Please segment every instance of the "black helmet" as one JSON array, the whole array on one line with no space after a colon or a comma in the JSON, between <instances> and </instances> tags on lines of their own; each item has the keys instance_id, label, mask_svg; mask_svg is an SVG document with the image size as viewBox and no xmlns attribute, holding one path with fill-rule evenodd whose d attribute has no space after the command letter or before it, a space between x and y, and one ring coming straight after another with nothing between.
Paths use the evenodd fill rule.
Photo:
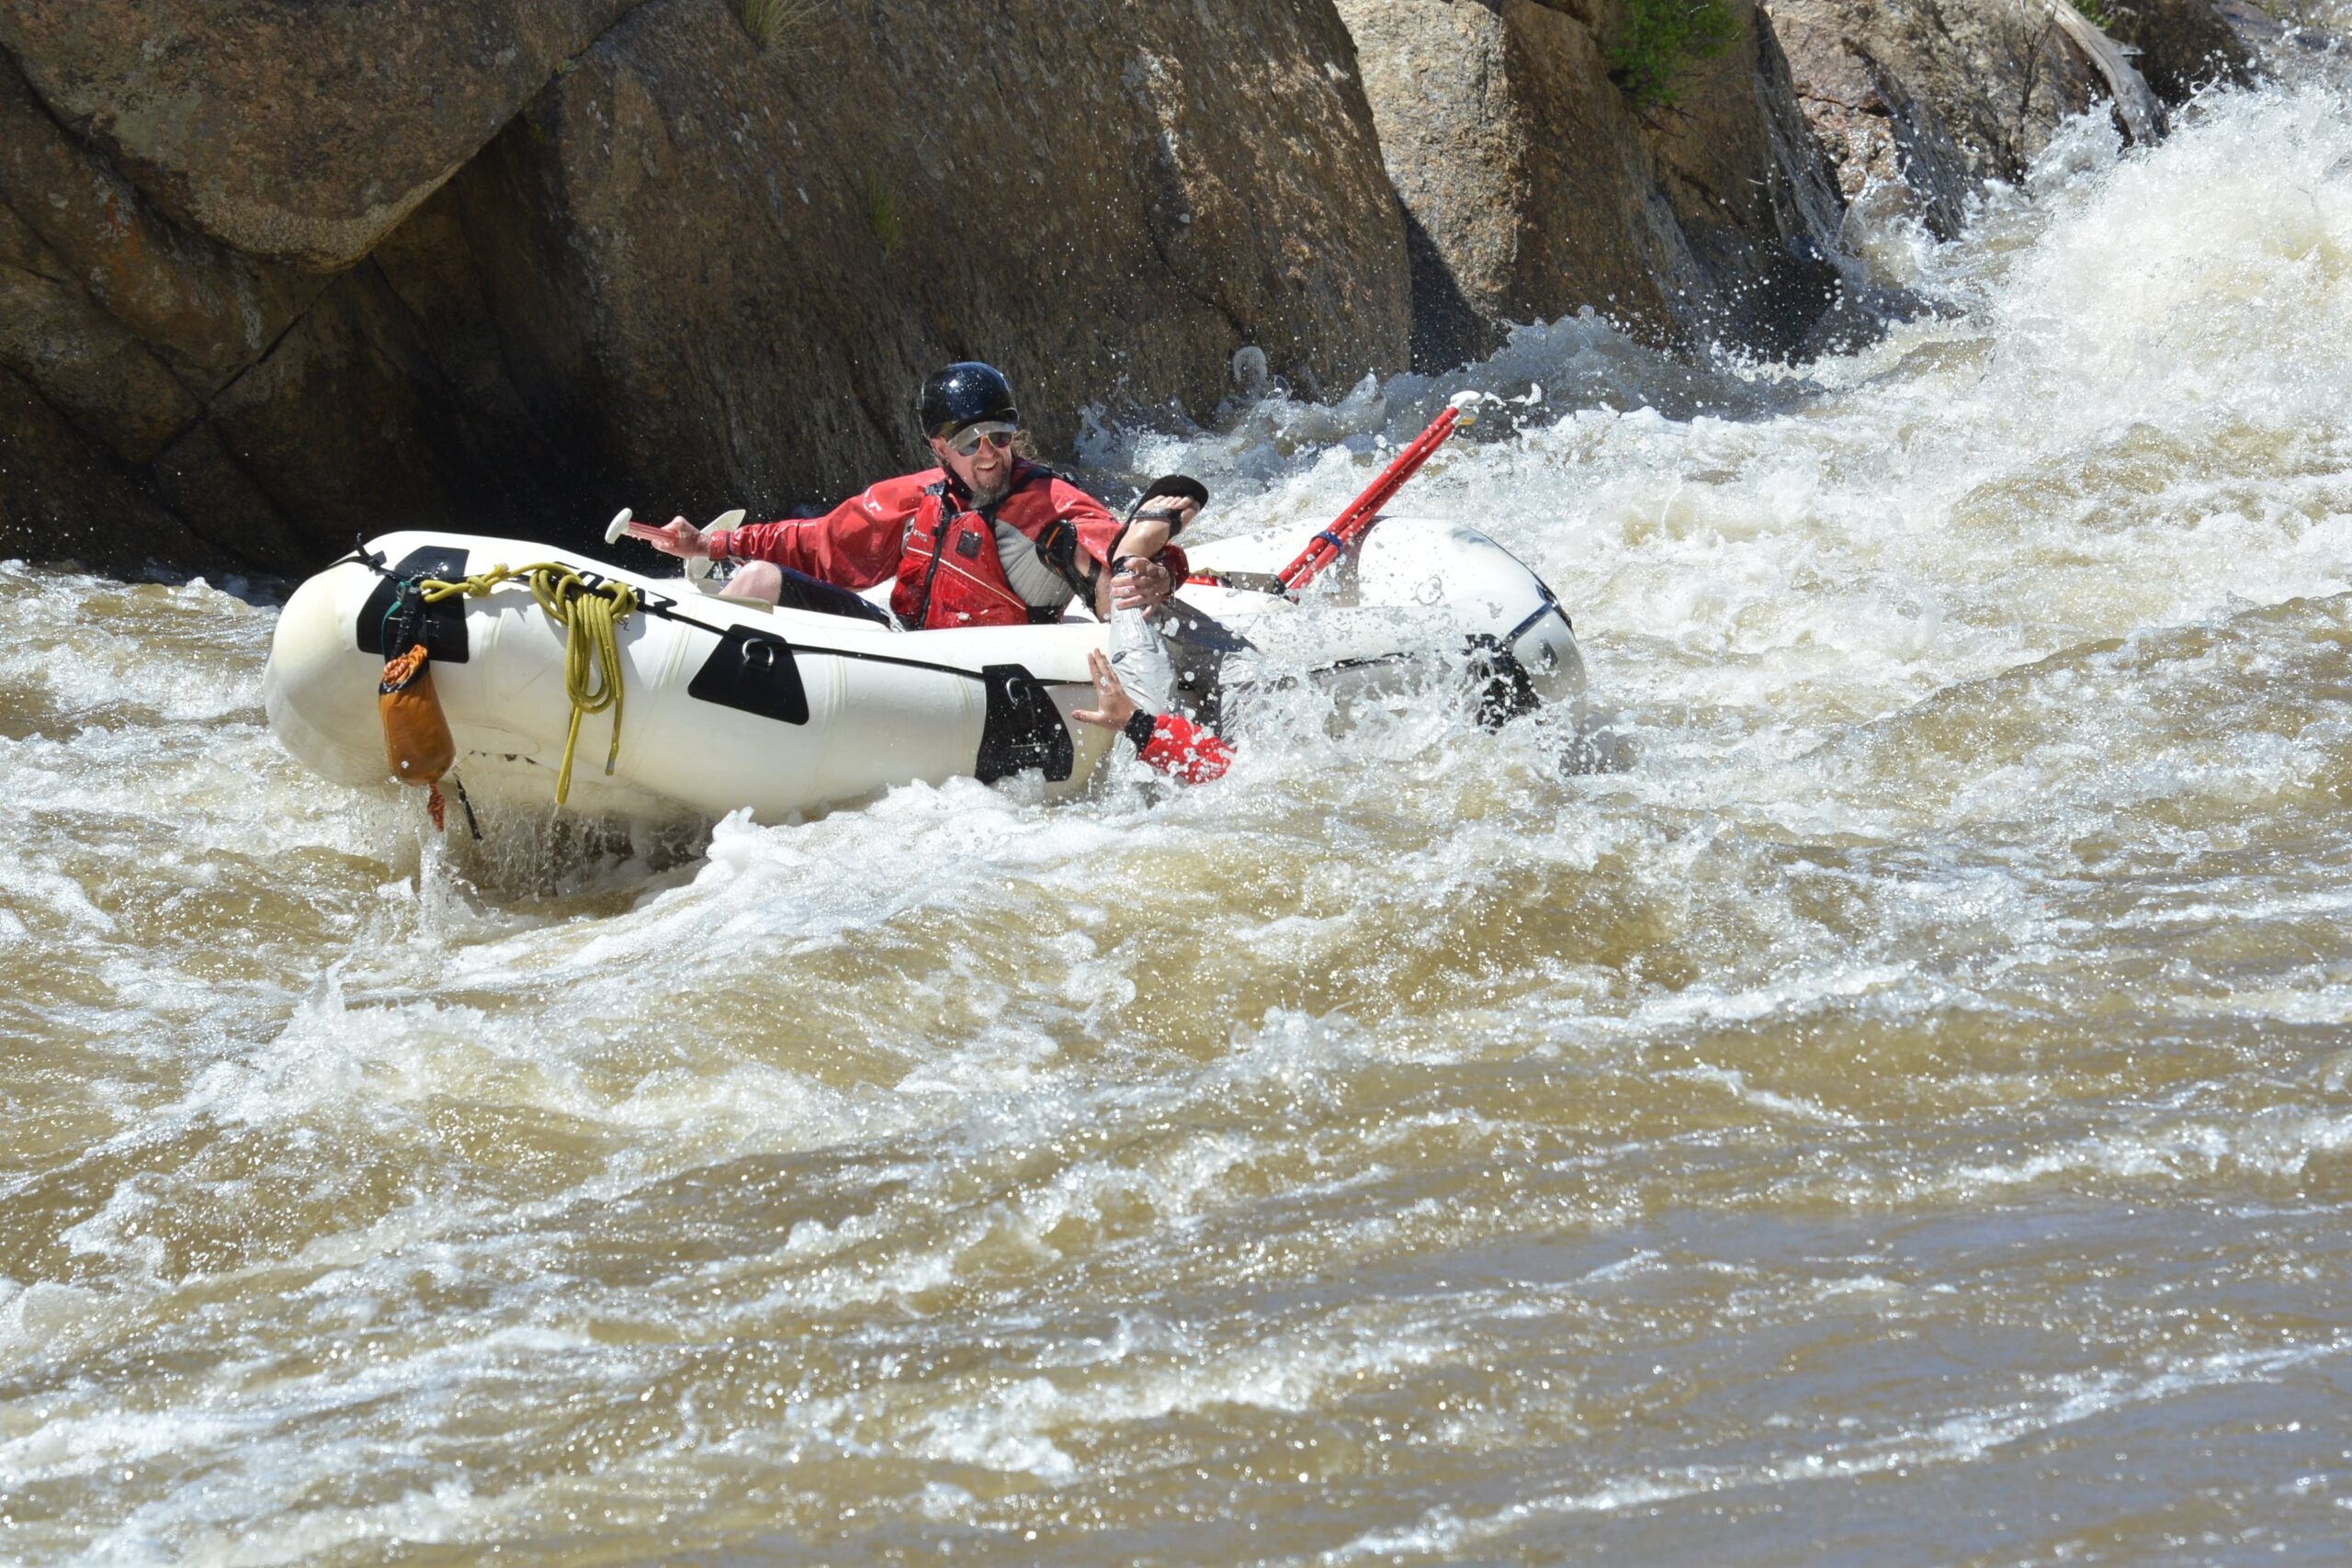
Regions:
<instances>
[{"instance_id":1,"label":"black helmet","mask_svg":"<svg viewBox=\"0 0 2352 1568\"><path fill-rule=\"evenodd\" d=\"M952 364L930 377L923 385L918 402L919 421L925 436L944 436L979 421L998 421L1017 425L1019 418L1008 381L1001 372L985 363L967 361Z\"/></svg>"}]
</instances>

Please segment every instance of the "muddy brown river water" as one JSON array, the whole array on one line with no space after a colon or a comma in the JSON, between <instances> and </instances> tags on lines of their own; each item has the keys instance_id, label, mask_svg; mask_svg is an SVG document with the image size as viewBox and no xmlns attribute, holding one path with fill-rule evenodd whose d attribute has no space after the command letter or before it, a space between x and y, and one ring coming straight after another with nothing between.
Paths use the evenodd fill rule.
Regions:
<instances>
[{"instance_id":1,"label":"muddy brown river water","mask_svg":"<svg viewBox=\"0 0 2352 1568\"><path fill-rule=\"evenodd\" d=\"M1524 331L1488 365L1317 404L1270 399L1213 435L1103 438L1104 470L1203 472L1227 528L1324 518L1454 389L1517 400L1415 484L1412 508L1475 521L1538 567L1577 618L1612 765L1578 772L1555 720L1488 735L1437 697L1327 726L1311 693L1244 718L1235 773L1185 793L1123 778L1069 807L972 784L907 790L808 822L576 830L505 817L481 850L431 840L418 803L316 782L274 745L258 709L268 593L0 569L0 1561L40 1564L991 1562L2343 1563L2352 1555L2352 116L2340 93L2280 89L2216 101L2148 153L2086 127L1955 245L1876 233L1876 262L1939 305L1866 350L1792 372L1668 365L1588 321Z\"/></svg>"}]
</instances>

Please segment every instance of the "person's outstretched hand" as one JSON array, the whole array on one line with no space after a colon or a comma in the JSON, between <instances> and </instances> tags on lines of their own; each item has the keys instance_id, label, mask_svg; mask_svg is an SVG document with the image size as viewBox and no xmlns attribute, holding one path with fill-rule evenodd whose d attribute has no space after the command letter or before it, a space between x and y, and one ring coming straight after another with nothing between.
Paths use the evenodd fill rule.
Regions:
<instances>
[{"instance_id":1,"label":"person's outstretched hand","mask_svg":"<svg viewBox=\"0 0 2352 1568\"><path fill-rule=\"evenodd\" d=\"M1097 694L1097 706L1092 709L1073 710L1071 716L1080 721L1116 731L1123 730L1137 710L1137 705L1127 693L1104 652L1097 649L1089 652L1089 668Z\"/></svg>"},{"instance_id":2,"label":"person's outstretched hand","mask_svg":"<svg viewBox=\"0 0 2352 1568\"><path fill-rule=\"evenodd\" d=\"M644 541L662 552L682 558L707 557L708 551L704 531L681 515L673 518L667 525L657 525L633 521L626 525L625 530L628 536Z\"/></svg>"}]
</instances>

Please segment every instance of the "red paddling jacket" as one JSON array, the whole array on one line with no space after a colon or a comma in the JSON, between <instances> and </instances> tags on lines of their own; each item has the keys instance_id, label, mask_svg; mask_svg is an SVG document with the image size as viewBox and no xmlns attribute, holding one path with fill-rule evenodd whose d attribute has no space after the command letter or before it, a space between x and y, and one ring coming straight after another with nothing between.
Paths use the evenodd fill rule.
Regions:
<instances>
[{"instance_id":1,"label":"red paddling jacket","mask_svg":"<svg viewBox=\"0 0 2352 1568\"><path fill-rule=\"evenodd\" d=\"M1187 784L1202 784L1222 777L1234 761L1231 747L1222 738L1175 712L1155 715L1140 709L1129 720L1125 730L1144 762Z\"/></svg>"},{"instance_id":2,"label":"red paddling jacket","mask_svg":"<svg viewBox=\"0 0 2352 1568\"><path fill-rule=\"evenodd\" d=\"M1111 558L1125 526L1092 496L1025 458L1016 465L1011 490L992 506L972 510L964 488L941 468L881 481L820 517L750 525L708 536L713 558L765 560L840 587L860 592L897 575L890 605L903 626L915 629L1057 622L1074 596L1091 598L1102 561ZM1154 716L1138 712L1128 730L1145 761L1190 784L1222 776L1231 762L1231 750L1219 738L1175 714ZM1190 572L1183 553L1171 544L1161 558L1179 582Z\"/></svg>"},{"instance_id":3,"label":"red paddling jacket","mask_svg":"<svg viewBox=\"0 0 2352 1568\"><path fill-rule=\"evenodd\" d=\"M854 592L897 576L890 608L910 630L1057 622L1073 597L1089 596L1124 527L1096 498L1026 458L1015 464L1011 490L989 507L974 509L963 486L940 468L881 481L821 517L751 525L710 536L713 558L765 560ZM1172 546L1164 558L1180 581L1188 567Z\"/></svg>"}]
</instances>

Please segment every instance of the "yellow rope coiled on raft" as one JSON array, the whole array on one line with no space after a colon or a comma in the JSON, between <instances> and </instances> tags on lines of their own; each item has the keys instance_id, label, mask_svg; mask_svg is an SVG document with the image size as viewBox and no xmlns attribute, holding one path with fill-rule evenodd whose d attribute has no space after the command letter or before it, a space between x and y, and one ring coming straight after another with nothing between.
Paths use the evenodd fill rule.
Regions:
<instances>
[{"instance_id":1,"label":"yellow rope coiled on raft","mask_svg":"<svg viewBox=\"0 0 2352 1568\"><path fill-rule=\"evenodd\" d=\"M582 717L611 708L613 715L611 741L604 772L613 773L619 746L623 703L618 629L640 604L637 592L628 584L608 581L588 581L573 567L548 562L513 570L502 564L456 582L428 579L417 584L427 604L457 596L483 597L504 581L525 578L540 609L564 631L566 642L566 690L571 704L571 722L554 798L565 805Z\"/></svg>"}]
</instances>

